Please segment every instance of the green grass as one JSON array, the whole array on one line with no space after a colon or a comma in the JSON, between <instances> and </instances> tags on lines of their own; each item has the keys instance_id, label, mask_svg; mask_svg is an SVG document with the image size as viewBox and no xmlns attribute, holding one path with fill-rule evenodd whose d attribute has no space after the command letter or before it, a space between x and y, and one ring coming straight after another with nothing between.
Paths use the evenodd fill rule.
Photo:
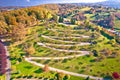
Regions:
<instances>
[{"instance_id":1,"label":"green grass","mask_svg":"<svg viewBox=\"0 0 120 80\"><path fill-rule=\"evenodd\" d=\"M71 44L69 43L61 42L56 39L57 40L52 40L43 38L39 35L41 34L51 36L72 36L69 34L76 34L85 35L92 36L90 35L94 32L90 31L92 30L86 31L84 29L71 31L69 31L74 29L72 28L68 29L68 27L61 25L57 25L55 26L51 25L50 28L55 29L59 29L55 31L45 29L45 28L42 24L41 26L37 26L30 28L28 34L25 39L20 42L17 43L20 43L15 45L17 46L12 46L16 43L11 44L9 48L10 56L11 56L12 70L12 77L15 78L21 76L29 76L31 75L35 77L41 77L52 78L54 77L56 72L52 72L44 73L40 67L33 65L27 62L25 62L23 57L25 54L24 48L23 44L32 44L36 42L42 42L46 43L62 44ZM107 73L111 73L110 74L115 71L120 72L120 68L119 66L120 62L119 57L120 59L120 56L119 56L115 58L111 58L103 59L102 61L98 62L94 62L95 57L91 56L90 57L86 56L82 57L76 58L73 59L63 60L53 60L49 61L41 60L42 61L38 60L36 61L44 64L48 64L53 67L70 71L83 74L87 74L95 76L99 76L104 77ZM65 47L64 49L70 49L77 50L81 50L83 49L91 51L93 50L97 50L99 54L101 53L99 52L105 48L108 48L113 51L117 50L120 51L118 44L115 44L118 46L116 46L112 44L108 44L109 41L111 41L103 36L99 36L102 35L98 32L95 32L95 34L98 34L96 38L92 40L97 42L97 44L89 46L81 46L77 49L75 48L77 47ZM78 53L71 53L61 52L43 47L36 44L34 44L34 47L36 51L35 54L31 54L30 56L41 56L41 57L45 56L58 57L63 56L74 55ZM70 80L84 80L83 78L71 76ZM79 39L82 41L75 39L73 40L67 40L70 41L80 42L83 41L89 41L86 39ZM62 47L61 47L50 45L52 47L60 49L63 49L63 45ZM86 15L90 17L93 15ZM38 36L36 39L36 35ZM63 42L65 40L64 38Z\"/></svg>"},{"instance_id":2,"label":"green grass","mask_svg":"<svg viewBox=\"0 0 120 80\"><path fill-rule=\"evenodd\" d=\"M78 77L74 76L70 76L70 79L68 80L85 80L85 78Z\"/></svg>"},{"instance_id":3,"label":"green grass","mask_svg":"<svg viewBox=\"0 0 120 80\"><path fill-rule=\"evenodd\" d=\"M120 32L120 24L119 26L120 20L116 19L114 22L114 28L118 31Z\"/></svg>"},{"instance_id":4,"label":"green grass","mask_svg":"<svg viewBox=\"0 0 120 80\"><path fill-rule=\"evenodd\" d=\"M0 75L0 80L5 80L6 78L5 73L4 75Z\"/></svg>"},{"instance_id":5,"label":"green grass","mask_svg":"<svg viewBox=\"0 0 120 80\"><path fill-rule=\"evenodd\" d=\"M36 61L44 64L48 64L48 65L56 68L65 70L78 73L83 74L87 74L95 76L105 77L107 74L108 73L110 73L110 75L114 72L119 72L120 74L120 69L119 65L120 63L120 59L119 61L120 56L119 56L116 58L108 58L101 60L103 61L96 62L92 61L96 58L92 56L91 57L83 56L85 57L73 58L75 59L61 60L57 60L47 61L43 60L45 61L41 60L42 61L38 60Z\"/></svg>"},{"instance_id":6,"label":"green grass","mask_svg":"<svg viewBox=\"0 0 120 80\"><path fill-rule=\"evenodd\" d=\"M42 68L41 68L37 66L33 65L30 63L23 61L22 62L18 63L20 64L12 65L12 72L13 70L12 74L13 72L12 77L14 79L18 77L21 78L25 76L28 76L26 77L31 76L32 76L33 79L34 77L37 78L43 77L44 78L54 79L56 72L43 72ZM70 80L84 80L84 78L77 77L73 76L70 76Z\"/></svg>"},{"instance_id":7,"label":"green grass","mask_svg":"<svg viewBox=\"0 0 120 80\"><path fill-rule=\"evenodd\" d=\"M90 7L87 7L80 9L80 11L87 11L91 9Z\"/></svg>"},{"instance_id":8,"label":"green grass","mask_svg":"<svg viewBox=\"0 0 120 80\"><path fill-rule=\"evenodd\" d=\"M37 77L37 78L41 77L46 78L54 78L55 72L43 72L42 68L41 68L38 66L32 65L32 64L25 61L23 61L17 64L13 65L12 66L12 78L15 78L21 76L22 77L27 76L31 76L32 74L32 77Z\"/></svg>"}]
</instances>

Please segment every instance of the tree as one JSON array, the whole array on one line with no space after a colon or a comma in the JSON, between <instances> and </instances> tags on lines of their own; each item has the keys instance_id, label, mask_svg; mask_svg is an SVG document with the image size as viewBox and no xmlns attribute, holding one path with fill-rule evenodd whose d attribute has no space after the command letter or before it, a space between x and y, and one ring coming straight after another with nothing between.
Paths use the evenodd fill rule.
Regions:
<instances>
[{"instance_id":1,"label":"tree","mask_svg":"<svg viewBox=\"0 0 120 80\"><path fill-rule=\"evenodd\" d=\"M25 44L24 51L25 49L26 55L27 56L28 56L35 53L35 49L32 43L31 45Z\"/></svg>"},{"instance_id":2,"label":"tree","mask_svg":"<svg viewBox=\"0 0 120 80\"><path fill-rule=\"evenodd\" d=\"M69 80L70 79L70 75L65 75L63 79L64 80Z\"/></svg>"},{"instance_id":3,"label":"tree","mask_svg":"<svg viewBox=\"0 0 120 80\"><path fill-rule=\"evenodd\" d=\"M0 21L0 34L4 34L8 32L7 29L8 28L6 23L4 21Z\"/></svg>"},{"instance_id":4,"label":"tree","mask_svg":"<svg viewBox=\"0 0 120 80\"><path fill-rule=\"evenodd\" d=\"M49 68L47 64L46 64L43 69L44 72L48 72L49 70Z\"/></svg>"},{"instance_id":5,"label":"tree","mask_svg":"<svg viewBox=\"0 0 120 80\"><path fill-rule=\"evenodd\" d=\"M90 79L89 75L85 80L90 80Z\"/></svg>"},{"instance_id":6,"label":"tree","mask_svg":"<svg viewBox=\"0 0 120 80\"><path fill-rule=\"evenodd\" d=\"M106 55L108 56L112 54L112 51L108 49L106 49Z\"/></svg>"},{"instance_id":7,"label":"tree","mask_svg":"<svg viewBox=\"0 0 120 80\"><path fill-rule=\"evenodd\" d=\"M58 23L58 19L57 15L53 15L53 20L57 23Z\"/></svg>"},{"instance_id":8,"label":"tree","mask_svg":"<svg viewBox=\"0 0 120 80\"><path fill-rule=\"evenodd\" d=\"M15 17L10 15L6 15L5 18L6 23L9 25L17 25L16 18Z\"/></svg>"},{"instance_id":9,"label":"tree","mask_svg":"<svg viewBox=\"0 0 120 80\"><path fill-rule=\"evenodd\" d=\"M86 30L87 28L87 30L91 28L90 22L89 19L86 19L84 22L84 26Z\"/></svg>"},{"instance_id":10,"label":"tree","mask_svg":"<svg viewBox=\"0 0 120 80\"><path fill-rule=\"evenodd\" d=\"M95 57L99 56L98 55L98 51L96 50L94 50L92 51Z\"/></svg>"},{"instance_id":11,"label":"tree","mask_svg":"<svg viewBox=\"0 0 120 80\"><path fill-rule=\"evenodd\" d=\"M11 27L10 31L11 29L10 36L12 39L12 41L20 41L24 39L27 33L27 31L24 25L22 24L20 24L17 26L12 25L14 26L11 25L10 27Z\"/></svg>"},{"instance_id":12,"label":"tree","mask_svg":"<svg viewBox=\"0 0 120 80\"><path fill-rule=\"evenodd\" d=\"M113 72L112 77L113 75L114 79L120 79L120 74L116 72Z\"/></svg>"},{"instance_id":13,"label":"tree","mask_svg":"<svg viewBox=\"0 0 120 80\"><path fill-rule=\"evenodd\" d=\"M64 18L60 16L59 18L59 22L61 22L61 24L64 20Z\"/></svg>"},{"instance_id":14,"label":"tree","mask_svg":"<svg viewBox=\"0 0 120 80\"><path fill-rule=\"evenodd\" d=\"M71 19L71 24L75 25L76 24L76 20L72 18Z\"/></svg>"},{"instance_id":15,"label":"tree","mask_svg":"<svg viewBox=\"0 0 120 80\"><path fill-rule=\"evenodd\" d=\"M65 74L61 72L60 72L55 75L57 79L58 80L63 80L65 76Z\"/></svg>"}]
</instances>

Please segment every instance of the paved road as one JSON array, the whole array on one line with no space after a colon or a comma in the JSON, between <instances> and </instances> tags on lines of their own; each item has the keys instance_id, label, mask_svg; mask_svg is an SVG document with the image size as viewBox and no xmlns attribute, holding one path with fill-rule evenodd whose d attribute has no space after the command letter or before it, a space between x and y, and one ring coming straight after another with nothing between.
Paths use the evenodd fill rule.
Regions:
<instances>
[{"instance_id":1,"label":"paved road","mask_svg":"<svg viewBox=\"0 0 120 80\"><path fill-rule=\"evenodd\" d=\"M10 80L11 74L11 63L9 59L9 53L7 49L7 46L5 46L6 53L7 57L7 66L6 71L7 69L6 76L6 80Z\"/></svg>"},{"instance_id":2,"label":"paved road","mask_svg":"<svg viewBox=\"0 0 120 80\"><path fill-rule=\"evenodd\" d=\"M52 38L53 38L66 39L79 38L77 39L84 38L89 38L89 36L80 35L74 34L74 36L63 37L53 36L48 36ZM73 35L73 34L72 33L72 35Z\"/></svg>"},{"instance_id":3,"label":"paved road","mask_svg":"<svg viewBox=\"0 0 120 80\"><path fill-rule=\"evenodd\" d=\"M76 58L81 56L90 55L87 53L81 53L83 54L78 54L69 56L61 57L29 57L29 59L34 59L47 60L54 60L67 59Z\"/></svg>"},{"instance_id":4,"label":"paved road","mask_svg":"<svg viewBox=\"0 0 120 80\"><path fill-rule=\"evenodd\" d=\"M82 43L82 42L64 41L64 40L58 40L58 39L55 39L48 36L42 35L41 37L46 38L51 40L56 40L60 42L66 42L66 43L77 43L78 44L78 43ZM88 44L88 42L86 42L86 44ZM85 43L85 42L84 42ZM90 43L89 44L90 44Z\"/></svg>"},{"instance_id":5,"label":"paved road","mask_svg":"<svg viewBox=\"0 0 120 80\"><path fill-rule=\"evenodd\" d=\"M72 34L73 36L78 37L86 38L90 38L90 36L88 36L77 34Z\"/></svg>"},{"instance_id":6,"label":"paved road","mask_svg":"<svg viewBox=\"0 0 120 80\"><path fill-rule=\"evenodd\" d=\"M8 56L10 56L6 45L8 45L4 42L7 40L2 39L1 41L3 42L6 53L7 58L7 62L6 73L6 80L10 80L11 74L11 66L10 57Z\"/></svg>"},{"instance_id":7,"label":"paved road","mask_svg":"<svg viewBox=\"0 0 120 80\"><path fill-rule=\"evenodd\" d=\"M45 43L44 44L50 46L51 45L60 47L61 46L79 46L90 45L90 43L82 43L84 42L77 44L65 44L67 45L63 44L57 44ZM42 44L43 43L38 42L38 44Z\"/></svg>"},{"instance_id":8,"label":"paved road","mask_svg":"<svg viewBox=\"0 0 120 80\"><path fill-rule=\"evenodd\" d=\"M69 26L67 27L71 26L78 27L78 25L75 25L63 23L59 23L60 25Z\"/></svg>"},{"instance_id":9,"label":"paved road","mask_svg":"<svg viewBox=\"0 0 120 80\"><path fill-rule=\"evenodd\" d=\"M85 78L89 76L91 79L98 80L103 80L103 78L91 76L89 75L80 74L76 73L63 70L51 67L49 67L49 70L58 72L62 72L62 73L71 75L75 76L84 77ZM45 65L41 64L31 60L30 58L25 58L26 61L32 64L39 66L43 68Z\"/></svg>"},{"instance_id":10,"label":"paved road","mask_svg":"<svg viewBox=\"0 0 120 80\"><path fill-rule=\"evenodd\" d=\"M75 52L80 53L89 54L89 51L81 51L77 50L79 51L75 50L70 50L58 49L47 46L45 44L41 43L36 43L39 45L50 49L59 51L64 52Z\"/></svg>"},{"instance_id":11,"label":"paved road","mask_svg":"<svg viewBox=\"0 0 120 80\"><path fill-rule=\"evenodd\" d=\"M66 30L68 29L49 29L48 27L48 30L55 31L63 32L66 31L81 31L83 29L76 30L72 29Z\"/></svg>"}]
</instances>

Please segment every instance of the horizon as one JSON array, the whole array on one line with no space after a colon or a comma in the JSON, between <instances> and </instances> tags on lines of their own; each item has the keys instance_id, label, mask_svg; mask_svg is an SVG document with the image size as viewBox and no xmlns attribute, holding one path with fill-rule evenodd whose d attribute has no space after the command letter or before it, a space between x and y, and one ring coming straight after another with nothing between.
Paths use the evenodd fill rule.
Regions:
<instances>
[{"instance_id":1,"label":"horizon","mask_svg":"<svg viewBox=\"0 0 120 80\"><path fill-rule=\"evenodd\" d=\"M110 1L108 0L88 0L82 1L76 0L72 1L74 0L65 0L67 1L63 0L65 1L59 0L56 1L52 0L47 1L49 0L40 1L42 0L24 0L18 1L20 0L15 0L14 2L11 0L3 0L5 1L1 0L0 2L1 4L0 5L1 7L14 6L34 6L44 4L53 4L57 3L55 4L64 3L95 3L99 2Z\"/></svg>"}]
</instances>

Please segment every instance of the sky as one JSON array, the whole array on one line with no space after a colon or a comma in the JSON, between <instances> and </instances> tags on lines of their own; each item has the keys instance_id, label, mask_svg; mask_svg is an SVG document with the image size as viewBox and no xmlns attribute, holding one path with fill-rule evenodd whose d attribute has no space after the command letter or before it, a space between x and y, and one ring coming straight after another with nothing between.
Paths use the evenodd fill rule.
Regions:
<instances>
[{"instance_id":1,"label":"sky","mask_svg":"<svg viewBox=\"0 0 120 80\"><path fill-rule=\"evenodd\" d=\"M107 0L0 0L0 6L32 6L41 4L54 3L92 3L105 1Z\"/></svg>"}]
</instances>

